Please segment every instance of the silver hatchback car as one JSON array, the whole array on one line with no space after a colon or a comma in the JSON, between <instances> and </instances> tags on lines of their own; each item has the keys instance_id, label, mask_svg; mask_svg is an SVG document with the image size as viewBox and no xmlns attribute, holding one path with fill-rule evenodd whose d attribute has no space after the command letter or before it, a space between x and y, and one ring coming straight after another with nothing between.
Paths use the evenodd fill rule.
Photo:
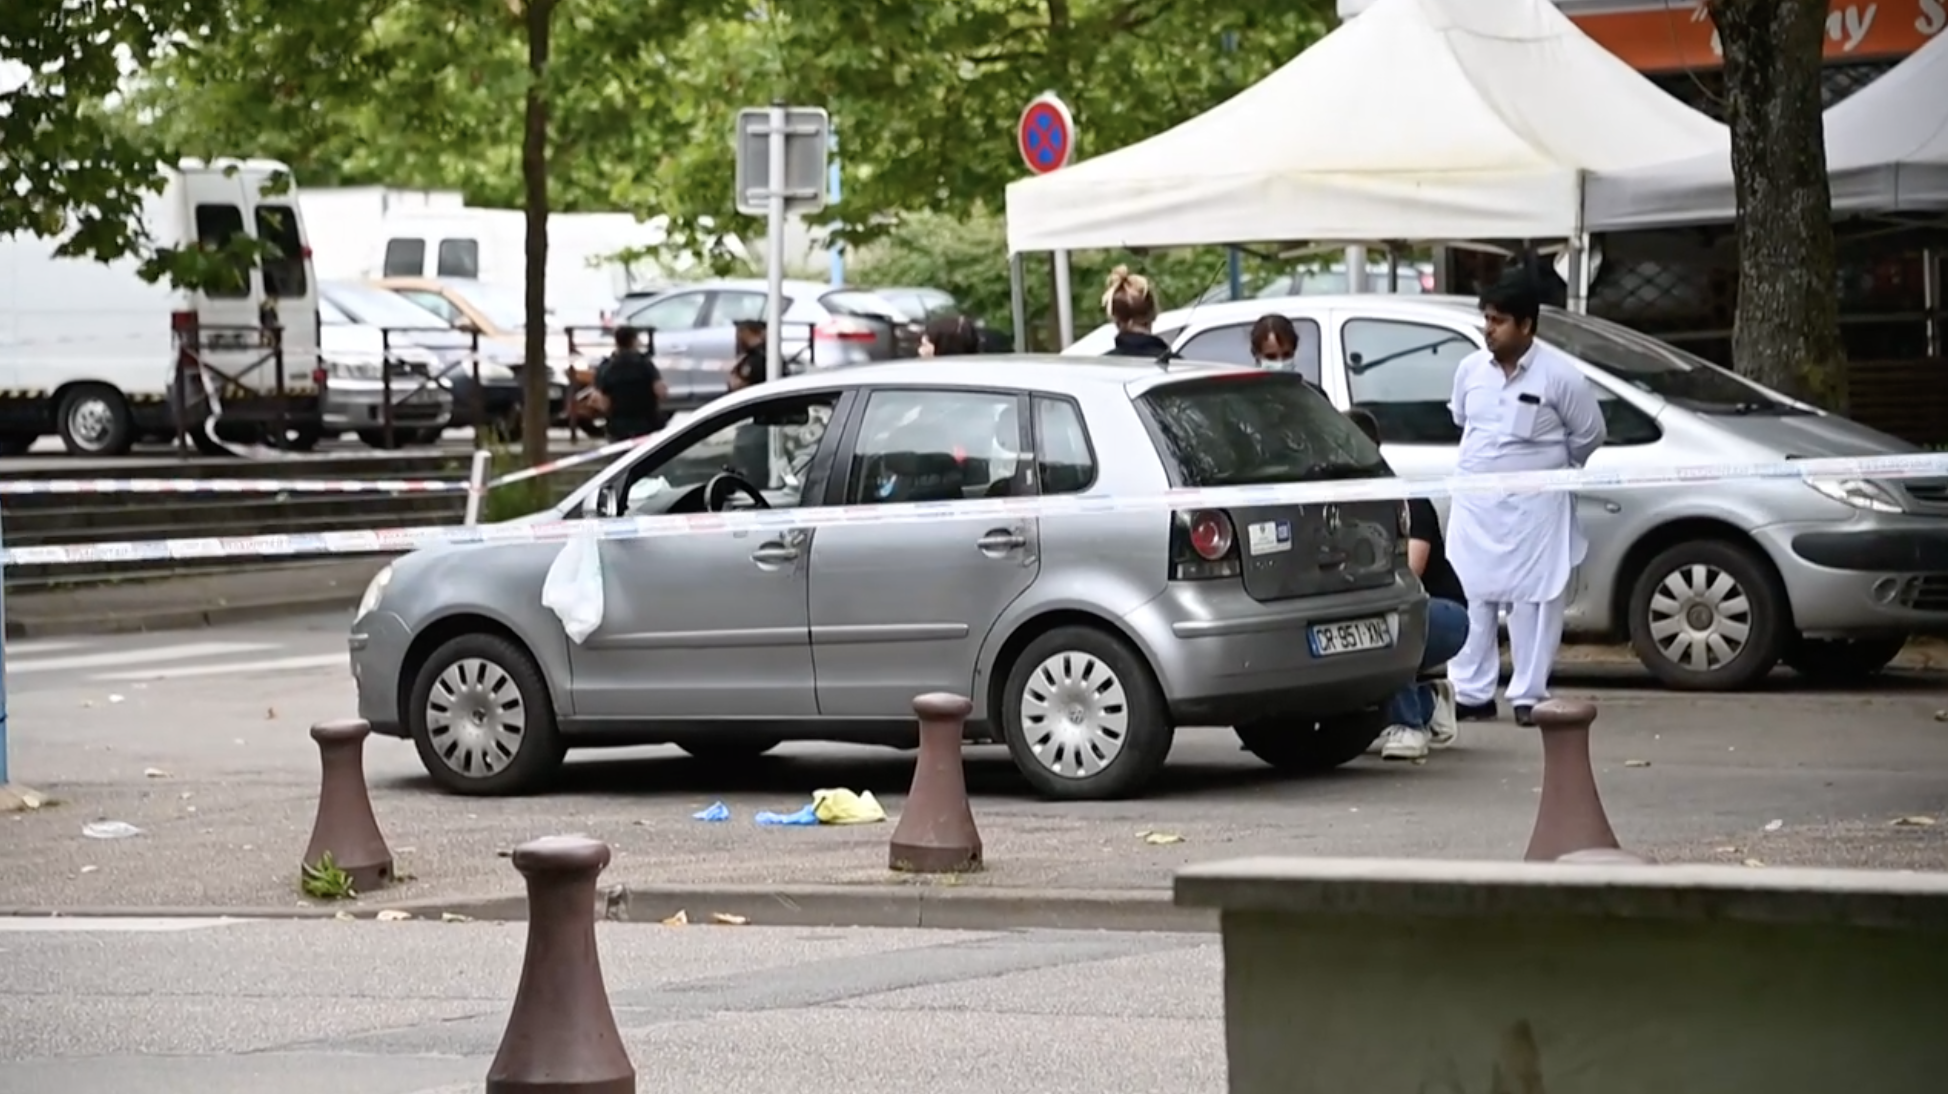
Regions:
<instances>
[{"instance_id":1,"label":"silver hatchback car","mask_svg":"<svg viewBox=\"0 0 1948 1094\"><path fill-rule=\"evenodd\" d=\"M413 740L436 783L458 793L507 794L541 787L570 747L673 743L702 758L752 758L788 739L914 746L913 697L943 689L972 697L971 741L1005 743L1025 779L1054 799L1114 798L1139 792L1165 762L1177 725L1232 725L1247 749L1280 768L1323 771L1357 758L1384 727L1376 707L1415 676L1425 639L1425 595L1405 561L1404 506L1393 502L1164 511L1104 505L1039 516L1007 516L969 499L1161 497L1169 489L1390 476L1377 448L1299 377L1239 367L985 356L839 368L760 386L723 398L642 451L622 459L541 519L851 506L843 523L781 531L754 529L599 541L604 610L599 626L577 644L540 600L545 576L562 548L554 543L443 546L403 556L371 583L349 636L361 715L382 733ZM943 502L945 512L922 522L874 522L872 505Z\"/></svg>"}]
</instances>

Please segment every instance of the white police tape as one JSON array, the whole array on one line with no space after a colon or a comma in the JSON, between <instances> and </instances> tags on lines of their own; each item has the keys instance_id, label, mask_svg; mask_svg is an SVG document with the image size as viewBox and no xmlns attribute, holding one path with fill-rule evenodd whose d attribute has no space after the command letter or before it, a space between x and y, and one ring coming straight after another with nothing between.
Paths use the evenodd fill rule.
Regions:
<instances>
[{"instance_id":1,"label":"white police tape","mask_svg":"<svg viewBox=\"0 0 1948 1094\"><path fill-rule=\"evenodd\" d=\"M0 496L99 494L104 495L213 493L218 494L291 493L420 493L467 492L470 484L463 480L345 480L319 479L201 479L149 478L113 479L64 479L0 481Z\"/></svg>"},{"instance_id":2,"label":"white police tape","mask_svg":"<svg viewBox=\"0 0 1948 1094\"><path fill-rule=\"evenodd\" d=\"M614 456L642 447L662 437L661 431L653 434L619 440L600 447L530 467L511 472L488 481L486 488L491 489L542 476L560 470L595 460Z\"/></svg>"},{"instance_id":3,"label":"white police tape","mask_svg":"<svg viewBox=\"0 0 1948 1094\"><path fill-rule=\"evenodd\" d=\"M975 518L1041 518L1146 511L1244 508L1449 497L1462 494L1557 493L1596 489L1633 489L1774 480L1894 480L1948 476L1948 452L1905 455L1797 460L1763 464L1679 466L1631 469L1577 469L1416 478L1374 478L1172 490L1153 495L1117 496L1067 495L835 507L745 510L718 513L546 521L529 520L497 524L18 547L0 551L0 565L41 565L231 557L398 553L434 545L558 543L583 535L618 540L746 531L780 532L824 527L899 524Z\"/></svg>"}]
</instances>

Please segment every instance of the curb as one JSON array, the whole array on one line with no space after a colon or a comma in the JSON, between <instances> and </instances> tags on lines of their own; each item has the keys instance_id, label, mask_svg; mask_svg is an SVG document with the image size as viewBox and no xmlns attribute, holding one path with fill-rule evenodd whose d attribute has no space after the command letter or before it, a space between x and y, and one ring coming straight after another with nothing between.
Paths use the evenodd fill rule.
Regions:
<instances>
[{"instance_id":1,"label":"curb","mask_svg":"<svg viewBox=\"0 0 1948 1094\"><path fill-rule=\"evenodd\" d=\"M760 926L884 928L963 930L1082 930L1136 932L1215 932L1218 914L1212 909L1177 907L1169 889L1117 891L1041 889L973 889L941 885L852 886L674 886L613 887L601 891L590 914L608 921L658 923L682 911L693 925L709 926L713 916L737 917L744 924ZM455 917L484 922L526 922L527 902L523 895L484 898L424 899L388 904L370 899L346 906L319 905L249 908L138 907L120 908L85 907L64 909L0 908L0 917L81 918L212 918L294 920L373 919L382 911L404 911L416 920Z\"/></svg>"},{"instance_id":2,"label":"curb","mask_svg":"<svg viewBox=\"0 0 1948 1094\"><path fill-rule=\"evenodd\" d=\"M335 590L329 594L198 608L171 608L100 615L34 618L18 618L10 612L6 621L5 638L30 639L135 633L152 631L186 629L270 620L324 611L355 608L363 590Z\"/></svg>"}]
</instances>

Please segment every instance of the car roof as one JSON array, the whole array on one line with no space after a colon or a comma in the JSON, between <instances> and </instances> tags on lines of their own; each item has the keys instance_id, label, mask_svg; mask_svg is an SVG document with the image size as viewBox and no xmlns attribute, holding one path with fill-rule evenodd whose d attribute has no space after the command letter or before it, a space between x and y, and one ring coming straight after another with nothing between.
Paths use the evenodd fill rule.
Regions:
<instances>
[{"instance_id":1,"label":"car roof","mask_svg":"<svg viewBox=\"0 0 1948 1094\"><path fill-rule=\"evenodd\" d=\"M840 386L995 387L1074 395L1093 389L1118 388L1133 395L1162 384L1189 378L1245 373L1262 374L1254 367L1182 361L1160 363L1151 359L1130 357L1067 357L1044 354L1005 354L956 356L843 365L812 371L763 386L773 392L830 388L837 380Z\"/></svg>"},{"instance_id":2,"label":"car roof","mask_svg":"<svg viewBox=\"0 0 1948 1094\"><path fill-rule=\"evenodd\" d=\"M721 289L733 289L751 291L768 291L768 281L763 278L726 278L677 284L651 294L658 296L675 292ZM822 296L831 292L844 291L868 292L872 291L851 285L833 286L827 283L800 279L783 279L782 284L783 291L789 295L803 295Z\"/></svg>"},{"instance_id":3,"label":"car roof","mask_svg":"<svg viewBox=\"0 0 1948 1094\"><path fill-rule=\"evenodd\" d=\"M1366 312L1426 314L1431 311L1447 316L1461 310L1472 316L1478 315L1478 304L1474 298L1460 295L1364 293L1360 294L1309 294L1218 302L1170 310L1160 315L1153 325L1155 329L1183 328L1193 322L1201 324L1247 322L1267 314L1352 308Z\"/></svg>"}]
</instances>

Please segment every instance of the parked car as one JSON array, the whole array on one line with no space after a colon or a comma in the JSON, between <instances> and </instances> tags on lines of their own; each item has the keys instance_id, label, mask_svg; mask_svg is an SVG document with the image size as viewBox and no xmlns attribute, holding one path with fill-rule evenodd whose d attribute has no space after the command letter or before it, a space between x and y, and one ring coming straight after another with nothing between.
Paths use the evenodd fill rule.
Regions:
<instances>
[{"instance_id":1,"label":"parked car","mask_svg":"<svg viewBox=\"0 0 1948 1094\"><path fill-rule=\"evenodd\" d=\"M1782 661L1803 675L1827 681L1859 681L1884 669L1911 635L1948 626L1948 479L1902 482L1768 480L1579 494L1576 507L1591 543L1567 607L1567 630L1582 637L1629 641L1644 665L1668 688L1732 691L1754 685ZM1403 476L1452 473L1460 437L1447 408L1455 367L1482 345L1479 312L1469 297L1357 295L1227 303L1166 312L1154 328L1188 359L1249 363L1248 327L1268 310L1291 316L1300 334L1298 369L1340 406L1363 405L1381 423L1388 462ZM1602 405L1610 440L1590 463L1597 468L1747 463L1913 452L1910 444L1762 387L1677 348L1617 324L1550 307L1540 319L1541 339L1580 361ZM1087 357L1106 350L1114 334L1104 327L1065 351Z\"/></svg>"},{"instance_id":2,"label":"parked car","mask_svg":"<svg viewBox=\"0 0 1948 1094\"><path fill-rule=\"evenodd\" d=\"M452 278L386 277L371 283L393 292L447 322L453 329L478 340L483 349L493 342L512 351L519 360L508 363L517 380L513 404L506 406L489 405L488 414L513 436L518 436L521 399L519 381L525 366L526 302L520 289L486 282ZM550 421L563 421L568 372L577 365L566 334L552 331L547 340L550 375ZM502 398L507 397L489 388L482 395Z\"/></svg>"},{"instance_id":3,"label":"parked car","mask_svg":"<svg viewBox=\"0 0 1948 1094\"><path fill-rule=\"evenodd\" d=\"M430 351L434 359L432 378L450 394L453 424L465 425L500 422L517 416L522 399L519 371L524 360L523 351L504 342L459 331L444 318L393 291L360 281L332 281L321 284L321 297L350 321L381 329L386 347L414 346ZM480 390L474 390L477 376Z\"/></svg>"},{"instance_id":4,"label":"parked car","mask_svg":"<svg viewBox=\"0 0 1948 1094\"><path fill-rule=\"evenodd\" d=\"M621 323L655 329L656 354L675 401L713 398L727 390L727 372L736 359L733 323L765 318L767 287L762 278L703 282L684 285L621 310ZM787 279L783 288L785 303L780 333L786 372L918 355L918 334L903 332L909 321L899 307L869 291Z\"/></svg>"},{"instance_id":5,"label":"parked car","mask_svg":"<svg viewBox=\"0 0 1948 1094\"><path fill-rule=\"evenodd\" d=\"M871 290L877 295L893 303L913 319L914 329L923 335L926 323L938 317L967 314L965 309L953 295L943 290L925 287L882 287ZM983 353L1006 353L1012 350L1011 337L1004 332L993 330L981 316L971 316L980 335ZM915 354L918 350L917 338L912 349Z\"/></svg>"},{"instance_id":6,"label":"parked car","mask_svg":"<svg viewBox=\"0 0 1948 1094\"><path fill-rule=\"evenodd\" d=\"M439 359L432 349L402 341L395 343L393 335L378 325L362 321L339 308L330 282L319 286L319 355L327 374L324 391L322 435L334 437L354 431L367 445L378 448L435 443L453 416L453 394L438 382ZM286 447L305 449L315 446L320 434L292 431L286 435ZM385 431L388 401L393 429L389 444Z\"/></svg>"},{"instance_id":7,"label":"parked car","mask_svg":"<svg viewBox=\"0 0 1948 1094\"><path fill-rule=\"evenodd\" d=\"M1385 725L1376 707L1414 677L1425 636L1426 596L1405 562L1405 504L1376 501L1329 506L1119 511L1010 519L987 512L894 524L857 523L770 533L746 530L598 541L605 609L599 627L577 644L541 601L541 584L563 547L551 542L439 547L407 554L377 576L362 598L349 639L361 714L381 733L412 740L437 784L464 794L514 793L542 786L569 747L673 743L701 757L753 758L789 738L914 746L913 697L942 689L973 697L970 740L1005 743L1027 782L1055 799L1111 798L1140 792L1166 759L1176 725L1231 724L1247 749L1281 769L1324 771L1359 757ZM728 395L645 449L625 456L538 520L1031 496L1154 497L1171 488L1386 476L1380 452L1313 390L1293 377L1254 369L1117 360L1051 369L1058 358L997 356L819 370ZM764 440L781 426L784 474L768 480Z\"/></svg>"}]
</instances>

